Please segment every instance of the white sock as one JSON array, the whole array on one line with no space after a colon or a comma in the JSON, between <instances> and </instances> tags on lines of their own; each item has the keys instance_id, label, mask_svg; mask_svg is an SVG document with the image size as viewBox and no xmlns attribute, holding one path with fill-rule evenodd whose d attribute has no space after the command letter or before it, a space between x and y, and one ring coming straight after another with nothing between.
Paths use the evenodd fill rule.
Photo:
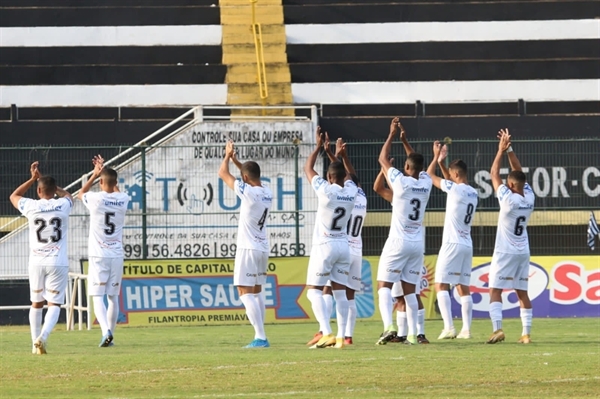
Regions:
<instances>
[{"instance_id":1,"label":"white sock","mask_svg":"<svg viewBox=\"0 0 600 399\"><path fill-rule=\"evenodd\" d=\"M406 312L397 311L397 322L398 330L397 335L401 337L405 337L409 334L407 333L408 329L407 316Z\"/></svg>"},{"instance_id":2,"label":"white sock","mask_svg":"<svg viewBox=\"0 0 600 399\"><path fill-rule=\"evenodd\" d=\"M520 311L520 315L522 323L523 328L522 333L522 335L528 335L531 333L532 319L532 308L527 309L525 308L521 308Z\"/></svg>"},{"instance_id":3,"label":"white sock","mask_svg":"<svg viewBox=\"0 0 600 399\"><path fill-rule=\"evenodd\" d=\"M267 339L264 331L264 327L262 323L258 301L255 294L245 294L239 297L243 303L246 309L246 313L251 324L255 330L255 339Z\"/></svg>"},{"instance_id":4,"label":"white sock","mask_svg":"<svg viewBox=\"0 0 600 399\"><path fill-rule=\"evenodd\" d=\"M408 326L408 336L415 335L416 328L418 315L418 302L416 298L416 294L412 293L404 296L406 307L407 318Z\"/></svg>"},{"instance_id":5,"label":"white sock","mask_svg":"<svg viewBox=\"0 0 600 399\"><path fill-rule=\"evenodd\" d=\"M500 302L491 302L489 308L489 312L493 327L493 331L498 331L496 330L502 329L502 303Z\"/></svg>"},{"instance_id":6,"label":"white sock","mask_svg":"<svg viewBox=\"0 0 600 399\"><path fill-rule=\"evenodd\" d=\"M40 336L42 327L42 322L43 308L35 308L31 307L29 314L29 320L31 333L32 341L33 342Z\"/></svg>"},{"instance_id":7,"label":"white sock","mask_svg":"<svg viewBox=\"0 0 600 399\"><path fill-rule=\"evenodd\" d=\"M99 295L92 296L93 300L94 314L101 328L102 336L106 335L109 329L109 325L107 317L107 311L106 307L104 303L104 297Z\"/></svg>"},{"instance_id":8,"label":"white sock","mask_svg":"<svg viewBox=\"0 0 600 399\"><path fill-rule=\"evenodd\" d=\"M257 296L258 301L260 310L261 312L261 317L263 321L263 326L266 319L266 303L265 298L264 291L259 292L261 293L256 294Z\"/></svg>"},{"instance_id":9,"label":"white sock","mask_svg":"<svg viewBox=\"0 0 600 399\"><path fill-rule=\"evenodd\" d=\"M343 338L346 331L346 327L348 322L348 318L349 306L347 298L345 289L343 290L338 290L332 291L336 301L336 315L338 327L337 338Z\"/></svg>"},{"instance_id":10,"label":"white sock","mask_svg":"<svg viewBox=\"0 0 600 399\"><path fill-rule=\"evenodd\" d=\"M49 338L48 337L57 323L60 313L60 306L49 306L47 311L41 333L42 340L45 341Z\"/></svg>"},{"instance_id":11,"label":"white sock","mask_svg":"<svg viewBox=\"0 0 600 399\"><path fill-rule=\"evenodd\" d=\"M119 314L119 295L113 296L107 296L108 303L107 316L108 325L111 332L114 334Z\"/></svg>"},{"instance_id":12,"label":"white sock","mask_svg":"<svg viewBox=\"0 0 600 399\"><path fill-rule=\"evenodd\" d=\"M352 337L356 321L357 315L357 310L356 303L355 299L349 299L348 302L349 307L348 310L348 321L346 327L345 337Z\"/></svg>"},{"instance_id":13,"label":"white sock","mask_svg":"<svg viewBox=\"0 0 600 399\"><path fill-rule=\"evenodd\" d=\"M461 296L461 311L463 323L462 327L462 331L470 331L472 316L473 301L471 295Z\"/></svg>"},{"instance_id":14,"label":"white sock","mask_svg":"<svg viewBox=\"0 0 600 399\"><path fill-rule=\"evenodd\" d=\"M309 289L307 292L307 297L311 303L313 312L320 326L320 330L323 335L328 335L332 333L329 321L329 316L326 315L325 303L323 299L323 295L321 290L313 289Z\"/></svg>"},{"instance_id":15,"label":"white sock","mask_svg":"<svg viewBox=\"0 0 600 399\"><path fill-rule=\"evenodd\" d=\"M417 331L417 335L425 335L425 309L419 309L418 312Z\"/></svg>"},{"instance_id":16,"label":"white sock","mask_svg":"<svg viewBox=\"0 0 600 399\"><path fill-rule=\"evenodd\" d=\"M386 287L383 287L378 290L379 302L379 307L382 319L384 326L384 331L387 331L392 325L392 320L393 304L392 300L391 289Z\"/></svg>"},{"instance_id":17,"label":"white sock","mask_svg":"<svg viewBox=\"0 0 600 399\"><path fill-rule=\"evenodd\" d=\"M444 290L440 290L442 291L437 292L437 296L438 304L440 311L444 324L444 330L450 330L454 328L453 323L451 309L451 300L448 291Z\"/></svg>"},{"instance_id":18,"label":"white sock","mask_svg":"<svg viewBox=\"0 0 600 399\"><path fill-rule=\"evenodd\" d=\"M323 294L323 299L325 303L325 314L328 320L329 318L330 320L333 310L333 295L329 294Z\"/></svg>"}]
</instances>

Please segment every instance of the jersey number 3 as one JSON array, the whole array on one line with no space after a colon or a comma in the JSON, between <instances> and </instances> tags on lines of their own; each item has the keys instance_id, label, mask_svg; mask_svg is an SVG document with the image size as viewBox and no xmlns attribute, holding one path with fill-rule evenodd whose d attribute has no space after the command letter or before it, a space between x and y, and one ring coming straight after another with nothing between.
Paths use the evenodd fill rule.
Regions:
<instances>
[{"instance_id":1,"label":"jersey number 3","mask_svg":"<svg viewBox=\"0 0 600 399\"><path fill-rule=\"evenodd\" d=\"M413 205L413 213L409 214L408 217L410 220L415 221L419 220L420 212L421 202L418 198L413 198L410 202L411 205Z\"/></svg>"}]
</instances>

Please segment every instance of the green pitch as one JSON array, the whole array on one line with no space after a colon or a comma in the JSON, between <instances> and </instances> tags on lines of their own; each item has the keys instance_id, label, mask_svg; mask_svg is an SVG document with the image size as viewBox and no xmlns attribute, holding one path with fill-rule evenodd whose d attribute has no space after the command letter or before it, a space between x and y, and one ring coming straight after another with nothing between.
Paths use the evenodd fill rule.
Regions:
<instances>
[{"instance_id":1,"label":"green pitch","mask_svg":"<svg viewBox=\"0 0 600 399\"><path fill-rule=\"evenodd\" d=\"M380 323L357 323L354 345L341 350L330 349L310 350L303 344L315 333L315 324L269 325L267 331L272 347L268 349L241 349L253 338L250 325L225 327L186 327L120 328L115 333L115 347L99 348L100 330L67 332L59 325L50 338L47 356L32 355L28 327L0 328L0 377L2 398L166 398L285 397L301 398L430 397L497 397L550 398L598 397L600 390L600 319L534 319L532 338L534 344L522 345L516 343L521 331L520 320L505 320L506 342L494 345L483 344L491 330L489 320L474 321L472 340L436 341L442 322L429 320L426 326L431 345L407 346L396 344L374 346L381 331Z\"/></svg>"}]
</instances>

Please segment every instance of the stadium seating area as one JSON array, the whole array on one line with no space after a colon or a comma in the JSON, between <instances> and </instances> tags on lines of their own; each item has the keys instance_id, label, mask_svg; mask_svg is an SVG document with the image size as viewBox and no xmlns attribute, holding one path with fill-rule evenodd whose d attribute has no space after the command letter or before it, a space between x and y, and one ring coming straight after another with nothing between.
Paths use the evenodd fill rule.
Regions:
<instances>
[{"instance_id":1,"label":"stadium seating area","mask_svg":"<svg viewBox=\"0 0 600 399\"><path fill-rule=\"evenodd\" d=\"M331 131L344 131L355 139L382 137L391 114L420 119L407 122L422 138L452 120L452 129L469 137L482 126L497 125L497 116L510 118L513 123L541 135L552 135L555 126L576 126L577 136L597 135L598 118L597 82L600 77L600 51L597 25L600 12L595 1L495 1L489 2L465 1L457 5L447 1L379 1L373 4L362 0L283 0L258 0L257 20L263 24L268 79L271 83L272 103L320 104L323 125ZM0 144L55 143L133 143L181 113L171 107L201 104L235 104L258 103L243 93L257 91L250 52L253 47L249 28L245 36L239 26L250 23L250 8L246 0L172 0L146 1L128 0L88 1L84 6L75 1L14 0L0 1L0 25L3 30L0 58L0 118ZM521 115L553 115L523 122ZM285 22L285 40L281 34Z\"/></svg>"}]
</instances>

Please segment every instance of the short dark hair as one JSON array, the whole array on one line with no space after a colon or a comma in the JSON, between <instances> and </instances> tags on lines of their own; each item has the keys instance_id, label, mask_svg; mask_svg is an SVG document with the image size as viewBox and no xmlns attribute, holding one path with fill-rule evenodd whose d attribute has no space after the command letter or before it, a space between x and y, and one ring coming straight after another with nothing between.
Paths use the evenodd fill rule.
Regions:
<instances>
[{"instance_id":1,"label":"short dark hair","mask_svg":"<svg viewBox=\"0 0 600 399\"><path fill-rule=\"evenodd\" d=\"M252 180L259 180L261 176L261 171L259 166L256 162L252 161L247 161L242 164L241 171L242 174L246 174Z\"/></svg>"},{"instance_id":2,"label":"short dark hair","mask_svg":"<svg viewBox=\"0 0 600 399\"><path fill-rule=\"evenodd\" d=\"M460 176L465 176L467 173L467 167L466 163L462 160L461 159L457 159L457 160L452 161L449 166L449 169L453 169L458 171Z\"/></svg>"},{"instance_id":3,"label":"short dark hair","mask_svg":"<svg viewBox=\"0 0 600 399\"><path fill-rule=\"evenodd\" d=\"M40 186L42 191L45 194L49 195L53 195L56 193L57 187L56 180L51 176L43 176L38 179L38 186Z\"/></svg>"},{"instance_id":4,"label":"short dark hair","mask_svg":"<svg viewBox=\"0 0 600 399\"><path fill-rule=\"evenodd\" d=\"M328 174L332 175L336 180L343 179L346 177L346 171L342 162L338 161L334 161L329 165L328 170Z\"/></svg>"},{"instance_id":5,"label":"short dark hair","mask_svg":"<svg viewBox=\"0 0 600 399\"><path fill-rule=\"evenodd\" d=\"M424 159L423 155L415 152L414 152L409 155L408 156L406 162L412 167L410 168L420 171L423 171Z\"/></svg>"},{"instance_id":6,"label":"short dark hair","mask_svg":"<svg viewBox=\"0 0 600 399\"><path fill-rule=\"evenodd\" d=\"M116 171L112 168L104 167L101 172L101 176L106 182L109 186L115 186L117 183L117 179L118 175Z\"/></svg>"},{"instance_id":7,"label":"short dark hair","mask_svg":"<svg viewBox=\"0 0 600 399\"><path fill-rule=\"evenodd\" d=\"M526 181L526 175L521 171L511 171L508 176L508 178L520 184L524 184Z\"/></svg>"}]
</instances>

